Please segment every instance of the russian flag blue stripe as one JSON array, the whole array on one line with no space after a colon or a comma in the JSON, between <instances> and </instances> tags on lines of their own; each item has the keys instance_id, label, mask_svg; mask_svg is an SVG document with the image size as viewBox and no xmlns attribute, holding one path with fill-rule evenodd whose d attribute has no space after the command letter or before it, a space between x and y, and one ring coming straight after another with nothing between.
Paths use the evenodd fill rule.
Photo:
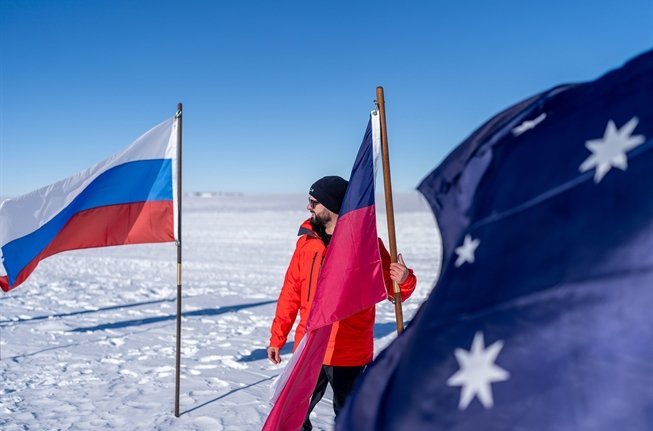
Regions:
<instances>
[{"instance_id":1,"label":"russian flag blue stripe","mask_svg":"<svg viewBox=\"0 0 653 431\"><path fill-rule=\"evenodd\" d=\"M173 200L172 177L172 164L170 159L156 159L133 161L108 169L92 181L72 202L53 218L34 232L12 241L3 246L4 264L10 285L14 283L20 271L45 249L49 245L73 216L85 210L107 206L152 201Z\"/></svg>"}]
</instances>

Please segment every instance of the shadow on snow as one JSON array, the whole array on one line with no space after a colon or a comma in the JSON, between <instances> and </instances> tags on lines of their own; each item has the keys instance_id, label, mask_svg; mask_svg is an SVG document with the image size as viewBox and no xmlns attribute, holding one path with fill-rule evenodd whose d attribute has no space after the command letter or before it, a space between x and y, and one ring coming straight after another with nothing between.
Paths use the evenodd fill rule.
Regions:
<instances>
[{"instance_id":1,"label":"shadow on snow","mask_svg":"<svg viewBox=\"0 0 653 431\"><path fill-rule=\"evenodd\" d=\"M206 406L207 405L220 400L236 392L255 386L261 383L275 379L278 375L274 375L263 379L253 383L230 391L202 404L181 413L180 416L187 414Z\"/></svg>"},{"instance_id":2,"label":"shadow on snow","mask_svg":"<svg viewBox=\"0 0 653 431\"><path fill-rule=\"evenodd\" d=\"M49 319L83 315L93 313L116 310L155 304L167 302L174 302L177 298L168 298L170 299L165 299L118 305L79 311L31 317L12 319L0 320L0 326L11 324L26 322L30 322Z\"/></svg>"},{"instance_id":3,"label":"shadow on snow","mask_svg":"<svg viewBox=\"0 0 653 431\"><path fill-rule=\"evenodd\" d=\"M172 320L176 320L176 314L169 314L171 315L157 316L148 318L127 320L118 322L109 323L87 327L81 327L70 330L70 332L91 332L112 329L116 329L134 326L138 326ZM276 300L270 300L253 303L236 305L183 312L182 317L214 316L245 309L269 304L276 303Z\"/></svg>"}]
</instances>

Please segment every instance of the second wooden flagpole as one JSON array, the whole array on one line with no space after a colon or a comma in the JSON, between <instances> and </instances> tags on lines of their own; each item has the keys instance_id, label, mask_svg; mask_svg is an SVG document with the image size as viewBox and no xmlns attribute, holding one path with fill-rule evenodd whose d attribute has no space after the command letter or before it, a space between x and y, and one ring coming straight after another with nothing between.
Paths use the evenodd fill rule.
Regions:
<instances>
[{"instance_id":1,"label":"second wooden flagpole","mask_svg":"<svg viewBox=\"0 0 653 431\"><path fill-rule=\"evenodd\" d=\"M387 131L385 111L384 93L383 87L379 86L376 90L376 97L379 110L381 134L382 160L384 182L386 213L387 218L390 254L392 263L397 262L397 252L392 191L390 170ZM393 288L395 312L396 317L397 333L400 335L404 328L402 304L400 289L397 282L393 280Z\"/></svg>"}]
</instances>

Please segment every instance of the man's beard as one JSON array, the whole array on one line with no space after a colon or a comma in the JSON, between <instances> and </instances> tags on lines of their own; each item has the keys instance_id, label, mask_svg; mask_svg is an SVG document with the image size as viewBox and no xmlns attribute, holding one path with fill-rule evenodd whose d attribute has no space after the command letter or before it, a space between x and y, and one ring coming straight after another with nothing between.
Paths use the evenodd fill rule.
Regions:
<instances>
[{"instance_id":1,"label":"man's beard","mask_svg":"<svg viewBox=\"0 0 653 431\"><path fill-rule=\"evenodd\" d=\"M315 213L312 213L310 221L313 226L315 227L319 227L324 228L330 220L328 214L325 214L319 215Z\"/></svg>"}]
</instances>

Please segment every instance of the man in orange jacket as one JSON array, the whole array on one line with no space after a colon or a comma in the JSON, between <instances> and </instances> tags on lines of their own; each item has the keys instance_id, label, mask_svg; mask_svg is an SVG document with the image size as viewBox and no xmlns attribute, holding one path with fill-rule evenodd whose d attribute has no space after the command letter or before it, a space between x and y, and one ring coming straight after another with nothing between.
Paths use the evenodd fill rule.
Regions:
<instances>
[{"instance_id":1,"label":"man in orange jacket","mask_svg":"<svg viewBox=\"0 0 653 431\"><path fill-rule=\"evenodd\" d=\"M320 269L337 220L348 182L338 176L328 176L316 181L310 189L307 208L312 216L300 226L298 241L284 280L271 329L271 337L267 356L275 365L281 362L280 354L299 312L300 320L295 333L294 348L298 345L305 333L308 316L311 308ZM375 307L371 307L333 324L323 364L302 430L311 430L310 413L323 396L329 383L333 390L333 406L336 416L344 404L345 400L352 390L356 379L373 359L373 330L375 318ZM394 280L400 285L402 301L411 295L416 285L416 278L412 270L407 268L400 254L397 263L391 263L388 251L379 238L379 247L388 297L393 299L392 286Z\"/></svg>"}]
</instances>

